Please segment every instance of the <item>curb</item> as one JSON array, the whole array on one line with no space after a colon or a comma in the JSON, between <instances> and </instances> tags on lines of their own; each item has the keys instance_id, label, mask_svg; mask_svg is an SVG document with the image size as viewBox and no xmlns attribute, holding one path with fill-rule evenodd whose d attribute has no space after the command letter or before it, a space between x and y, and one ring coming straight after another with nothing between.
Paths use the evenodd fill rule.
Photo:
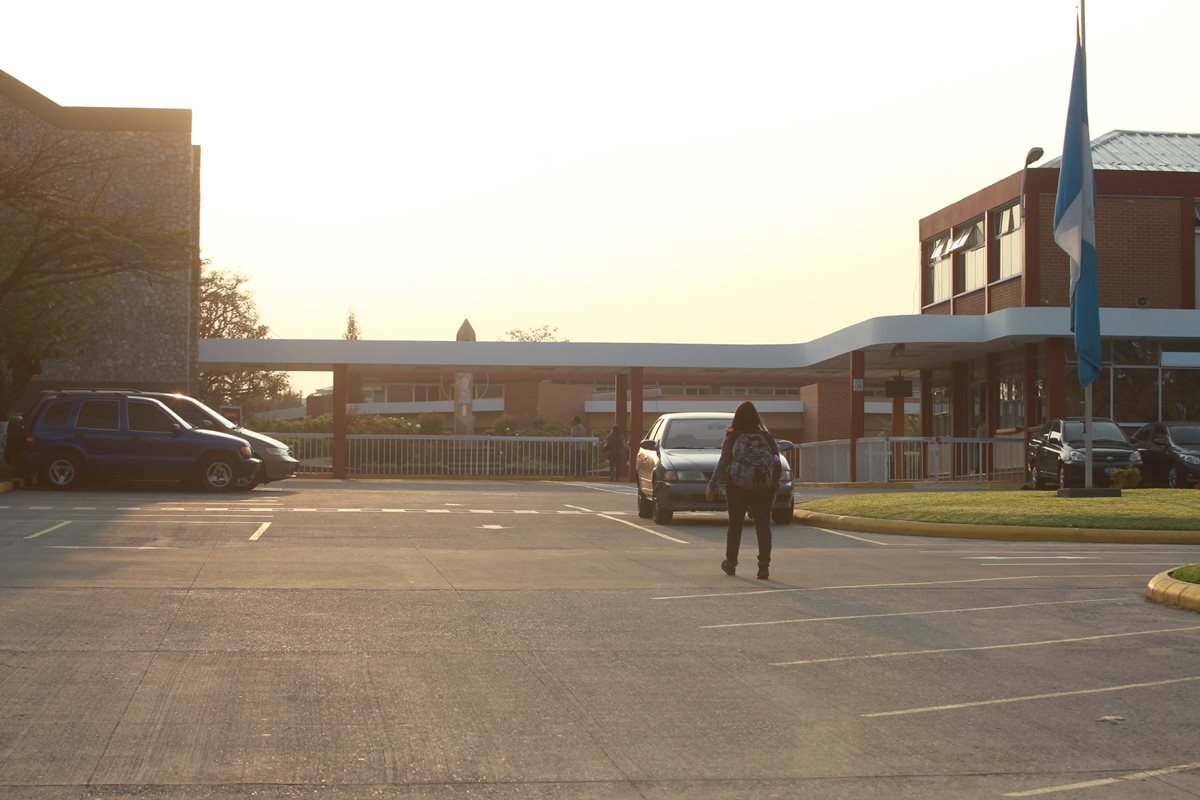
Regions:
<instances>
[{"instance_id":1,"label":"curb","mask_svg":"<svg viewBox=\"0 0 1200 800\"><path fill-rule=\"evenodd\" d=\"M951 538L993 539L1015 541L1052 541L1137 544L1200 544L1200 531L1129 530L1024 526L984 525L967 526L958 524L879 519L817 513L796 508L794 519L804 525L860 532Z\"/></svg>"},{"instance_id":2,"label":"curb","mask_svg":"<svg viewBox=\"0 0 1200 800\"><path fill-rule=\"evenodd\" d=\"M15 478L16 479L0 480L0 493L11 491L15 489L20 488L24 485L23 479Z\"/></svg>"},{"instance_id":3,"label":"curb","mask_svg":"<svg viewBox=\"0 0 1200 800\"><path fill-rule=\"evenodd\" d=\"M1178 607L1200 612L1200 584L1184 582L1172 578L1169 570L1152 577L1148 584L1147 597L1154 602Z\"/></svg>"}]
</instances>

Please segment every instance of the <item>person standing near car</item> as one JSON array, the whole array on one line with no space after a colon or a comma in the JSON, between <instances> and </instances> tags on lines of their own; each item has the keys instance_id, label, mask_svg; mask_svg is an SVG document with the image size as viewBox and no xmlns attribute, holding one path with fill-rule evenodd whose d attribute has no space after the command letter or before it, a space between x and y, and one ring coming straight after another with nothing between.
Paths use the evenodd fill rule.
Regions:
<instances>
[{"instance_id":1,"label":"person standing near car","mask_svg":"<svg viewBox=\"0 0 1200 800\"><path fill-rule=\"evenodd\" d=\"M770 522L772 501L781 480L782 467L778 442L763 424L760 416L752 402L746 400L737 407L731 424L726 430L720 458L706 491L706 498L714 503L724 482L728 517L726 556L720 567L728 575L735 575L746 512L750 512L754 521L758 542L758 579L768 579L772 545Z\"/></svg>"},{"instance_id":2,"label":"person standing near car","mask_svg":"<svg viewBox=\"0 0 1200 800\"><path fill-rule=\"evenodd\" d=\"M624 437L620 426L615 424L605 441L605 447L609 462L609 482L617 482L620 478L620 467L625 456L626 448Z\"/></svg>"}]
</instances>

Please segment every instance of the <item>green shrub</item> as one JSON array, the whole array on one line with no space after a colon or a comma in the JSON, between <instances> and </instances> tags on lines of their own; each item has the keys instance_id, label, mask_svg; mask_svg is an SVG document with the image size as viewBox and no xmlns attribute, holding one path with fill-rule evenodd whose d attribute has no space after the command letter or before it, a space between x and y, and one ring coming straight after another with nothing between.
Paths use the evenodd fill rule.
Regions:
<instances>
[{"instance_id":1,"label":"green shrub","mask_svg":"<svg viewBox=\"0 0 1200 800\"><path fill-rule=\"evenodd\" d=\"M1133 466L1129 466L1116 469L1111 476L1113 486L1122 489L1129 489L1136 488L1141 484L1142 476L1141 470L1137 467Z\"/></svg>"}]
</instances>

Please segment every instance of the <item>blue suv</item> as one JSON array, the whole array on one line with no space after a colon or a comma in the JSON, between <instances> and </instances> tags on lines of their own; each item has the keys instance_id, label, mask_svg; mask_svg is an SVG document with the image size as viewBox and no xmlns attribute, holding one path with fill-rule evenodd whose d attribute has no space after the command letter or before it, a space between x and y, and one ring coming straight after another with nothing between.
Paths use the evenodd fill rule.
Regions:
<instances>
[{"instance_id":1,"label":"blue suv","mask_svg":"<svg viewBox=\"0 0 1200 800\"><path fill-rule=\"evenodd\" d=\"M53 489L76 489L85 478L116 479L174 480L192 483L212 492L232 490L240 479L254 476L262 466L245 440L232 435L191 426L159 401L131 392L64 390L44 393L30 413L23 419L23 439L15 459L18 470L28 476L35 475Z\"/></svg>"}]
</instances>

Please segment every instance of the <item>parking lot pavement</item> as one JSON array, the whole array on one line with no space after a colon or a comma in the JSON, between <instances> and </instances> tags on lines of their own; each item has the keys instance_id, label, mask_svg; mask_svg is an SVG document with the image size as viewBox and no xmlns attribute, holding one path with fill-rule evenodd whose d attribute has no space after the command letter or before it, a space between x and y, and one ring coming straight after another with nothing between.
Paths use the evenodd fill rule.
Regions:
<instances>
[{"instance_id":1,"label":"parking lot pavement","mask_svg":"<svg viewBox=\"0 0 1200 800\"><path fill-rule=\"evenodd\" d=\"M669 798L1200 797L1200 760L1194 748L1194 699L1200 687L1200 615L1144 601L1146 580L1171 565L1198 560L1195 548L920 539L776 525L771 581L721 574L725 524L719 514L680 514L669 527L638 518L631 487L596 483L447 483L290 480L245 494L203 495L172 490L20 491L0 495L0 798ZM754 564L754 536L745 536L741 561Z\"/></svg>"}]
</instances>

